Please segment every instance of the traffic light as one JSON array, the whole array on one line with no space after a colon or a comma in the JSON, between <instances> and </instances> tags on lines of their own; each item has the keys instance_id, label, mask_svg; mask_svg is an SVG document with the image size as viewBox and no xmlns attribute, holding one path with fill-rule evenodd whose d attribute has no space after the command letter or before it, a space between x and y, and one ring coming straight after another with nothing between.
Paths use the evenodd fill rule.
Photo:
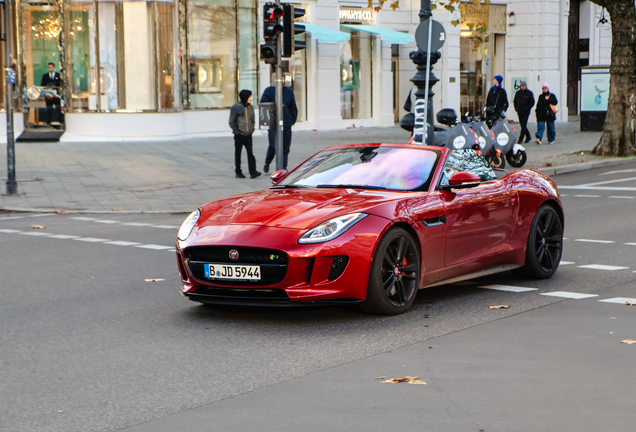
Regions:
<instances>
[{"instance_id":1,"label":"traffic light","mask_svg":"<svg viewBox=\"0 0 636 432\"><path fill-rule=\"evenodd\" d=\"M279 20L283 13L283 10L274 3L269 2L263 5L263 31L265 42L260 48L261 60L267 63L274 64L276 63L276 55L278 35L283 32L283 26L279 24Z\"/></svg>"},{"instance_id":2,"label":"traffic light","mask_svg":"<svg viewBox=\"0 0 636 432\"><path fill-rule=\"evenodd\" d=\"M285 2L283 5L283 48L282 57L291 57L295 51L303 49L307 46L304 41L295 41L295 35L305 33L305 26L302 24L295 24L294 20L305 15L305 9L295 7L291 4Z\"/></svg>"}]
</instances>

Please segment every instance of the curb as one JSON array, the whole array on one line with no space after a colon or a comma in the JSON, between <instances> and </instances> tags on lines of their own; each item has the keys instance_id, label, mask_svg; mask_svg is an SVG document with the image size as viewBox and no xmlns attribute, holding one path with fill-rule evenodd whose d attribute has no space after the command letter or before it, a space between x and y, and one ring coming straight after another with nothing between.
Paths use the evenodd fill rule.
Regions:
<instances>
[{"instance_id":1,"label":"curb","mask_svg":"<svg viewBox=\"0 0 636 432\"><path fill-rule=\"evenodd\" d=\"M625 163L636 161L636 158L614 158L598 161L594 161L560 166L552 167L545 167L536 169L536 171L540 172L549 176L555 176L563 174L578 172L601 167L606 167L618 165Z\"/></svg>"}]
</instances>

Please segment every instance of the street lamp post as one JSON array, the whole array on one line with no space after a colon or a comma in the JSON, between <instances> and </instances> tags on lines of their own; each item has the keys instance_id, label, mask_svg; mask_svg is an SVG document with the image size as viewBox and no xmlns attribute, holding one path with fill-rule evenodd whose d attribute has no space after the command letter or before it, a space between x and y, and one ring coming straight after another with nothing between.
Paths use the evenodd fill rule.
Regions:
<instances>
[{"instance_id":1,"label":"street lamp post","mask_svg":"<svg viewBox=\"0 0 636 432\"><path fill-rule=\"evenodd\" d=\"M18 190L15 168L15 154L13 112L13 85L11 76L15 77L15 73L11 68L11 27L9 0L3 0L4 18L5 65L6 112L7 148L7 168L6 195L18 195Z\"/></svg>"},{"instance_id":2,"label":"street lamp post","mask_svg":"<svg viewBox=\"0 0 636 432\"><path fill-rule=\"evenodd\" d=\"M432 86L439 81L432 71L434 65L441 57L441 53L438 51L431 53L420 49L417 51L412 51L409 56L412 61L417 65L417 72L411 80L416 87L415 122L413 133L413 143L433 145L434 141L434 124L433 97L435 94L432 90ZM430 30L433 24L430 0L421 0L421 8L419 14L421 22L428 21L429 36L428 38L430 48L431 37ZM422 128L424 121L429 126L426 128ZM429 74L427 78L427 63L428 61ZM427 132L426 137L423 136L425 131Z\"/></svg>"}]
</instances>

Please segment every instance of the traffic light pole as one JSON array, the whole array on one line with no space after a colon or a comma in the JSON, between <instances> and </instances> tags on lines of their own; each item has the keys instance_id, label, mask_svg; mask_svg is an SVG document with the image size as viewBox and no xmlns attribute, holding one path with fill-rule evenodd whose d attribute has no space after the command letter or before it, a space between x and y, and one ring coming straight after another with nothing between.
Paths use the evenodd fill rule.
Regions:
<instances>
[{"instance_id":1,"label":"traffic light pole","mask_svg":"<svg viewBox=\"0 0 636 432\"><path fill-rule=\"evenodd\" d=\"M282 59L283 39L281 34L278 34L276 40L276 53L275 74L275 78L276 84L275 88L276 92L276 119L277 123L276 128L276 170L284 169L283 144L283 89L282 64ZM278 7L282 6L280 0L276 0L276 4Z\"/></svg>"},{"instance_id":2,"label":"traffic light pole","mask_svg":"<svg viewBox=\"0 0 636 432\"><path fill-rule=\"evenodd\" d=\"M3 2L4 13L5 39L4 37L5 47L5 77L6 99L6 119L7 141L7 168L6 195L18 195L18 190L15 168L15 151L14 134L13 111L13 85L9 79L9 75L12 71L11 66L11 23L9 11L9 0Z\"/></svg>"}]
</instances>

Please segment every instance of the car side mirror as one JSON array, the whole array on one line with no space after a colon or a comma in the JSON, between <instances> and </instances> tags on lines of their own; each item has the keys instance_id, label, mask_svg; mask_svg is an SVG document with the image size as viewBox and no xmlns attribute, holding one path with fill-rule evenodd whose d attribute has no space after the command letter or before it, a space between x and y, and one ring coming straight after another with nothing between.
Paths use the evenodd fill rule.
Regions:
<instances>
[{"instance_id":1,"label":"car side mirror","mask_svg":"<svg viewBox=\"0 0 636 432\"><path fill-rule=\"evenodd\" d=\"M468 172L461 171L453 173L449 180L449 184L440 186L443 189L468 188L475 187L479 185L481 180L479 176L475 174Z\"/></svg>"},{"instance_id":2,"label":"car side mirror","mask_svg":"<svg viewBox=\"0 0 636 432\"><path fill-rule=\"evenodd\" d=\"M282 169L277 171L276 171L270 175L270 178L272 182L272 184L276 184L278 182L288 174L287 170Z\"/></svg>"}]
</instances>

